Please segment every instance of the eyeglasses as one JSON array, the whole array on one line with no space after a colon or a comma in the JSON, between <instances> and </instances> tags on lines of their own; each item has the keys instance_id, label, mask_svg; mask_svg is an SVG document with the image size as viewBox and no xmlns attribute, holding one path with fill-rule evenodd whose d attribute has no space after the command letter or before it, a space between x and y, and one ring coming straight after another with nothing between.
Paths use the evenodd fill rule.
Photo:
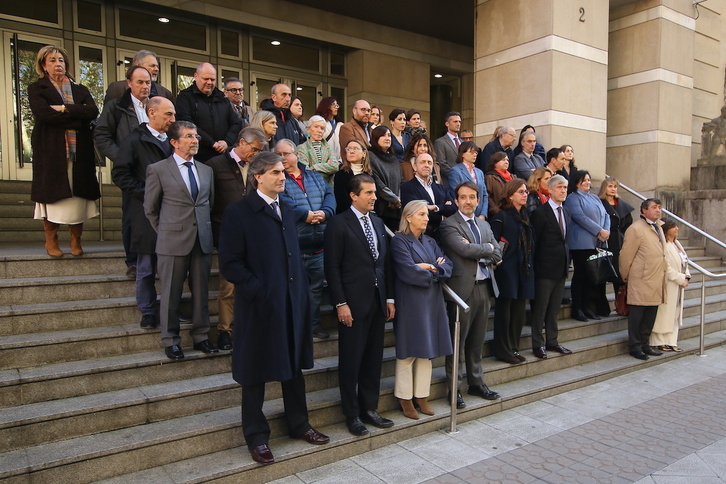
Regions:
<instances>
[{"instance_id":1,"label":"eyeglasses","mask_svg":"<svg viewBox=\"0 0 726 484\"><path fill-rule=\"evenodd\" d=\"M364 113L370 113L371 111L371 109L365 108L355 108L358 110Z\"/></svg>"},{"instance_id":2,"label":"eyeglasses","mask_svg":"<svg viewBox=\"0 0 726 484\"><path fill-rule=\"evenodd\" d=\"M515 192L516 194L525 195L529 194L529 191L526 189L520 189Z\"/></svg>"},{"instance_id":3,"label":"eyeglasses","mask_svg":"<svg viewBox=\"0 0 726 484\"><path fill-rule=\"evenodd\" d=\"M359 147L348 147L350 148L345 148L346 151L349 152L363 151L363 149Z\"/></svg>"},{"instance_id":4,"label":"eyeglasses","mask_svg":"<svg viewBox=\"0 0 726 484\"><path fill-rule=\"evenodd\" d=\"M331 107L338 108L340 107L338 103L336 102L332 104L331 103Z\"/></svg>"},{"instance_id":5,"label":"eyeglasses","mask_svg":"<svg viewBox=\"0 0 726 484\"><path fill-rule=\"evenodd\" d=\"M231 88L229 89L224 89L227 91L235 93L241 93L245 91L244 88Z\"/></svg>"},{"instance_id":6,"label":"eyeglasses","mask_svg":"<svg viewBox=\"0 0 726 484\"><path fill-rule=\"evenodd\" d=\"M473 139L473 137L462 137L460 138L464 141L472 141Z\"/></svg>"},{"instance_id":7,"label":"eyeglasses","mask_svg":"<svg viewBox=\"0 0 726 484\"><path fill-rule=\"evenodd\" d=\"M199 135L191 134L184 134L186 135L182 135L181 138L186 139L195 139L195 138L199 141L203 138Z\"/></svg>"}]
</instances>

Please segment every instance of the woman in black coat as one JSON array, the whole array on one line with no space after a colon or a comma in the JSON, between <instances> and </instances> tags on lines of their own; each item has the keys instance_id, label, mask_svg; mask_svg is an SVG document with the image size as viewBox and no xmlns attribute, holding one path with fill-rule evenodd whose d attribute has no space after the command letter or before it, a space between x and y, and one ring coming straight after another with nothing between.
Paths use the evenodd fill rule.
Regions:
<instances>
[{"instance_id":1,"label":"woman in black coat","mask_svg":"<svg viewBox=\"0 0 726 484\"><path fill-rule=\"evenodd\" d=\"M619 277L619 281L613 283L614 290L616 294L619 288L624 284L620 278L619 271L619 253L621 249L625 231L633 223L632 212L635 208L620 198L618 194L619 181L612 177L608 177L603 181L598 195L601 200L604 207L611 220L610 229L611 234L608 240L608 250L613 253L613 265ZM596 302L596 310L598 314L604 315L608 315L610 311L609 305L604 297L604 291Z\"/></svg>"},{"instance_id":2,"label":"woman in black coat","mask_svg":"<svg viewBox=\"0 0 726 484\"><path fill-rule=\"evenodd\" d=\"M28 99L35 121L31 142L33 154L33 178L31 186L31 199L36 202L34 218L43 220L45 235L45 248L51 257L61 257L63 253L58 245L57 233L60 224L68 224L71 237L71 255L82 256L81 238L84 222L99 214L95 202L101 195L95 172L95 155L92 136L91 123L97 117L99 112L87 88L73 82L66 72L69 58L65 50L56 46L48 45L39 50L36 60L35 67L40 79L28 86Z\"/></svg>"},{"instance_id":3,"label":"woman in black coat","mask_svg":"<svg viewBox=\"0 0 726 484\"><path fill-rule=\"evenodd\" d=\"M400 187L402 182L400 163L392 151L392 133L386 126L378 126L372 130L371 135L370 159L376 186L376 194L375 211L383 220L386 225L393 231L397 230L401 215Z\"/></svg>"},{"instance_id":4,"label":"woman in black coat","mask_svg":"<svg viewBox=\"0 0 726 484\"><path fill-rule=\"evenodd\" d=\"M534 298L534 274L533 265L534 243L533 232L526 209L528 193L524 179L513 179L504 186L504 204L501 211L492 218L491 227L495 238L503 247L502 262L493 273L499 292L496 299L494 319L494 354L496 358L511 364L527 361L518 351L522 329L525 322L525 302Z\"/></svg>"}]
</instances>

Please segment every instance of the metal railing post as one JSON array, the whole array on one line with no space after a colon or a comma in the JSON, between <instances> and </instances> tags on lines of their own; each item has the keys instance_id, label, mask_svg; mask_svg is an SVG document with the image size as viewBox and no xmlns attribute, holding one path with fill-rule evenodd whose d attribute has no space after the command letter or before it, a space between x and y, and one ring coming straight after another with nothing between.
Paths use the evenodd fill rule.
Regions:
<instances>
[{"instance_id":1,"label":"metal railing post","mask_svg":"<svg viewBox=\"0 0 726 484\"><path fill-rule=\"evenodd\" d=\"M98 172L98 178L100 193L101 195L99 199L99 241L104 241L104 208L103 185L103 167L101 165Z\"/></svg>"},{"instance_id":2,"label":"metal railing post","mask_svg":"<svg viewBox=\"0 0 726 484\"><path fill-rule=\"evenodd\" d=\"M457 409L458 387L458 372L459 360L458 356L460 350L459 346L460 328L460 306L456 305L453 339L453 362L451 374L450 401L450 420L449 433L457 433Z\"/></svg>"},{"instance_id":3,"label":"metal railing post","mask_svg":"<svg viewBox=\"0 0 726 484\"><path fill-rule=\"evenodd\" d=\"M705 288L706 278L706 274L702 272L701 275L702 275L701 300L700 323L700 333L699 352L699 356L705 356L704 350L705 342L705 305L706 293Z\"/></svg>"}]
</instances>

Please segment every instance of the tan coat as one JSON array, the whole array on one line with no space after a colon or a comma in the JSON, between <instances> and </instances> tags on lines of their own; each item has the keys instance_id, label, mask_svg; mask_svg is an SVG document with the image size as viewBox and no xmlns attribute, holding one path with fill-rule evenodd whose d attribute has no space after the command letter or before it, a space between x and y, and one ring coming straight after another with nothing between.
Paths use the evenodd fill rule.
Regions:
<instances>
[{"instance_id":1,"label":"tan coat","mask_svg":"<svg viewBox=\"0 0 726 484\"><path fill-rule=\"evenodd\" d=\"M682 325L682 313L681 309L683 302L679 297L681 293L681 286L685 283L687 276L690 277L690 273L687 265L685 267L677 249L671 244L666 244L667 278L668 280L666 288L666 301L664 305L659 306L655 323L653 328L653 332L658 333L668 333L673 332L676 327ZM676 239L675 243L682 252L684 250L681 245Z\"/></svg>"},{"instance_id":2,"label":"tan coat","mask_svg":"<svg viewBox=\"0 0 726 484\"><path fill-rule=\"evenodd\" d=\"M657 234L644 219L640 218L627 229L619 257L619 266L621 275L624 281L628 283L627 303L631 305L650 306L657 306L665 302L666 274L667 265L664 243L660 242ZM661 228L662 222L658 221L657 225L662 240L665 241L665 237Z\"/></svg>"}]
</instances>

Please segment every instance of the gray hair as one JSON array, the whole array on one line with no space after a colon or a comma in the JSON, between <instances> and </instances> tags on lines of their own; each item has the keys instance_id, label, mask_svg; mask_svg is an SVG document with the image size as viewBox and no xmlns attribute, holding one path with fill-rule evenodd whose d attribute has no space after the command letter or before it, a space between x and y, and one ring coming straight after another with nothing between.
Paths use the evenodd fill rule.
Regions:
<instances>
[{"instance_id":1,"label":"gray hair","mask_svg":"<svg viewBox=\"0 0 726 484\"><path fill-rule=\"evenodd\" d=\"M239 145L241 140L243 140L248 144L255 143L253 142L258 141L264 145L267 141L263 130L257 127L247 126L241 130L238 136L237 141L237 145Z\"/></svg>"},{"instance_id":2,"label":"gray hair","mask_svg":"<svg viewBox=\"0 0 726 484\"><path fill-rule=\"evenodd\" d=\"M281 139L276 143L275 148L282 143L289 145L289 147L293 150L291 151L297 155L298 151L298 146L291 140L286 138L282 138L284 139Z\"/></svg>"},{"instance_id":3,"label":"gray hair","mask_svg":"<svg viewBox=\"0 0 726 484\"><path fill-rule=\"evenodd\" d=\"M413 215L417 211L422 208L428 208L428 202L423 200L413 200L405 205L402 212L401 217L399 224L399 233L406 234L410 234L411 232L410 225L406 218L407 217Z\"/></svg>"},{"instance_id":4,"label":"gray hair","mask_svg":"<svg viewBox=\"0 0 726 484\"><path fill-rule=\"evenodd\" d=\"M327 122L325 118L317 114L310 117L306 124L307 127L311 126L313 123L320 122Z\"/></svg>"},{"instance_id":5,"label":"gray hair","mask_svg":"<svg viewBox=\"0 0 726 484\"><path fill-rule=\"evenodd\" d=\"M250 120L250 125L262 129L263 124L271 119L276 119L275 115L271 111L263 110L257 110L252 116Z\"/></svg>"},{"instance_id":6,"label":"gray hair","mask_svg":"<svg viewBox=\"0 0 726 484\"><path fill-rule=\"evenodd\" d=\"M229 83L235 82L239 82L240 83L244 86L243 82L238 78L236 77L228 77L223 80L223 85L225 89L228 87Z\"/></svg>"},{"instance_id":7,"label":"gray hair","mask_svg":"<svg viewBox=\"0 0 726 484\"><path fill-rule=\"evenodd\" d=\"M270 168L283 160L281 156L273 152L260 152L253 158L249 168L248 175L250 178L254 187L257 188L258 184L255 175L261 175L268 171Z\"/></svg>"},{"instance_id":8,"label":"gray hair","mask_svg":"<svg viewBox=\"0 0 726 484\"><path fill-rule=\"evenodd\" d=\"M568 181L564 176L555 174L557 175L552 176L548 181L548 187L551 192L557 184L564 183L567 187Z\"/></svg>"},{"instance_id":9,"label":"gray hair","mask_svg":"<svg viewBox=\"0 0 726 484\"><path fill-rule=\"evenodd\" d=\"M179 140L181 136L184 129L192 129L196 130L197 128L195 124L189 121L177 121L172 123L167 131L167 135L170 140Z\"/></svg>"},{"instance_id":10,"label":"gray hair","mask_svg":"<svg viewBox=\"0 0 726 484\"><path fill-rule=\"evenodd\" d=\"M157 60L158 62L158 57L155 52L147 50L141 50L137 51L132 60L132 64L135 65L139 65L142 60L148 56L154 56Z\"/></svg>"},{"instance_id":11,"label":"gray hair","mask_svg":"<svg viewBox=\"0 0 726 484\"><path fill-rule=\"evenodd\" d=\"M514 129L513 127L509 126L504 126L500 128L497 133L497 136L500 137L507 133L509 130Z\"/></svg>"}]
</instances>

